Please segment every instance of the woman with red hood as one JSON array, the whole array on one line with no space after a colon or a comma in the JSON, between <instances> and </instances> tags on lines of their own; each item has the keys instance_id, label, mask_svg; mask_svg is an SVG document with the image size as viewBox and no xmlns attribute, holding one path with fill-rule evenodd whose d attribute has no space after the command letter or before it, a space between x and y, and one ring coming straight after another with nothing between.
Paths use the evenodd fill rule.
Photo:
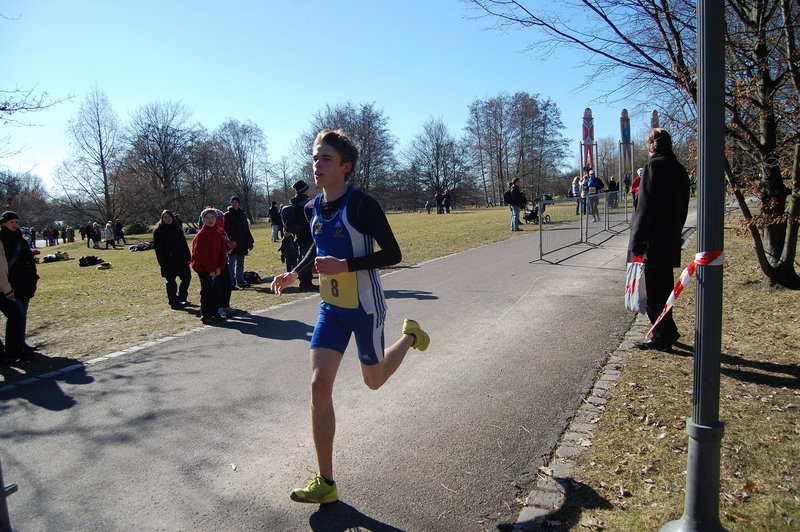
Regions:
<instances>
[{"instance_id":1,"label":"woman with red hood","mask_svg":"<svg viewBox=\"0 0 800 532\"><path fill-rule=\"evenodd\" d=\"M206 208L201 215L203 225L192 241L191 268L198 274L201 286L200 294L201 318L204 324L211 324L219 322L223 319L218 312L221 305L219 292L221 272L227 275L227 247L223 233L216 228L217 220L216 209Z\"/></svg>"}]
</instances>

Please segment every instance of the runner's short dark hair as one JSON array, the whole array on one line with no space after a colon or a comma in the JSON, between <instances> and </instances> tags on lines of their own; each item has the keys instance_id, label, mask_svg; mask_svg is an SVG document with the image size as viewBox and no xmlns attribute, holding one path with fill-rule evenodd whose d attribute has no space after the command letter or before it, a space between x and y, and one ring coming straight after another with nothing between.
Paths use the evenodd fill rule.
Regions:
<instances>
[{"instance_id":1,"label":"runner's short dark hair","mask_svg":"<svg viewBox=\"0 0 800 532\"><path fill-rule=\"evenodd\" d=\"M334 130L324 129L318 133L313 145L326 145L330 146L339 154L342 163L351 162L352 166L351 170L345 175L345 179L348 180L355 170L358 158L358 149L354 143L345 132L341 129Z\"/></svg>"}]
</instances>

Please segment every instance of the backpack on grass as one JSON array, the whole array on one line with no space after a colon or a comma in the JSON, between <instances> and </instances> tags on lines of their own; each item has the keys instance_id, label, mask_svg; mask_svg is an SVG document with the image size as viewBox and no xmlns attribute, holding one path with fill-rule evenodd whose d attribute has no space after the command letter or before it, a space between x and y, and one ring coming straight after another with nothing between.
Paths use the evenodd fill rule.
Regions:
<instances>
[{"instance_id":1,"label":"backpack on grass","mask_svg":"<svg viewBox=\"0 0 800 532\"><path fill-rule=\"evenodd\" d=\"M103 262L103 260L96 256L86 256L84 257L80 257L78 263L80 267L86 267L95 265Z\"/></svg>"},{"instance_id":2,"label":"backpack on grass","mask_svg":"<svg viewBox=\"0 0 800 532\"><path fill-rule=\"evenodd\" d=\"M253 271L244 271L243 275L245 282L249 284L257 284L261 283L261 277L257 272Z\"/></svg>"}]
</instances>

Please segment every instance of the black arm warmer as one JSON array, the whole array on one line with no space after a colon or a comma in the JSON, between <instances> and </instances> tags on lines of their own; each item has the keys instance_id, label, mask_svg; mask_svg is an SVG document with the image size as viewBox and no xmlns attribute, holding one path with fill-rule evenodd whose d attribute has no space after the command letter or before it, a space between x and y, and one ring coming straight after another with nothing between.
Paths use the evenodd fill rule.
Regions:
<instances>
[{"instance_id":1,"label":"black arm warmer","mask_svg":"<svg viewBox=\"0 0 800 532\"><path fill-rule=\"evenodd\" d=\"M371 235L381 249L365 256L348 259L348 271L382 268L399 263L402 259L402 254L385 214L377 201L363 192L356 190L352 195L347 207L347 216L354 228L362 232ZM316 246L312 245L308 252L294 270L299 274L305 273L311 268L317 255ZM343 197L329 203L321 202L321 210L324 218L329 219L341 205ZM313 217L313 199L306 204L304 212L308 221Z\"/></svg>"}]
</instances>

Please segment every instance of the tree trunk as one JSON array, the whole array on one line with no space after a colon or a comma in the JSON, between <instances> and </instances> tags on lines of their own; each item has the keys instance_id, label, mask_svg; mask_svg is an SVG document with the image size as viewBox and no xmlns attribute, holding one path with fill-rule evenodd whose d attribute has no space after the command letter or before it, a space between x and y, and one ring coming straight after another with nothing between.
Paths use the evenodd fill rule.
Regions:
<instances>
[{"instance_id":1,"label":"tree trunk","mask_svg":"<svg viewBox=\"0 0 800 532\"><path fill-rule=\"evenodd\" d=\"M753 241L755 253L760 268L765 277L765 283L771 286L779 286L791 289L800 289L800 278L794 269L794 259L796 255L797 228L798 222L797 218L800 213L800 195L796 185L798 178L795 172L795 190L790 201L789 220L788 229L786 218L782 222L774 221L768 226L759 225L752 215L740 186L732 174L730 165L726 163L727 167L726 175ZM774 205L778 202L776 197L770 204ZM762 196L762 205L767 205L764 201ZM762 187L762 193L766 187Z\"/></svg>"}]
</instances>

